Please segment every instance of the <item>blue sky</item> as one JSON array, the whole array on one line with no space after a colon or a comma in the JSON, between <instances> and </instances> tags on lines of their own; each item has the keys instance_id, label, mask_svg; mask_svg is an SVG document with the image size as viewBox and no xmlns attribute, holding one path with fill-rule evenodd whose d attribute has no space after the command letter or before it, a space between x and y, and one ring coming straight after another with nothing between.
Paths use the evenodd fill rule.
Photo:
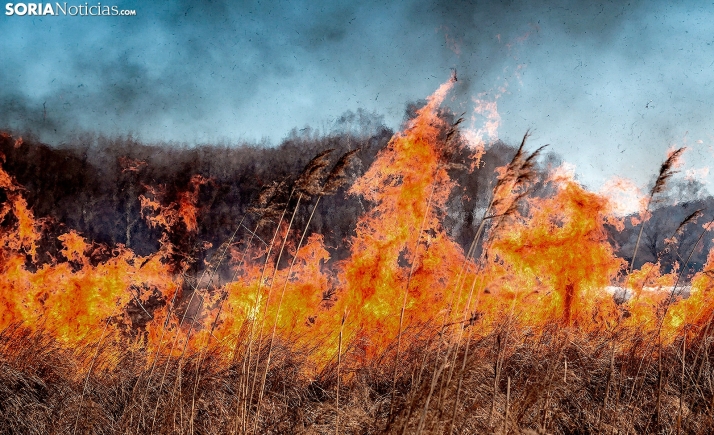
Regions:
<instances>
[{"instance_id":1,"label":"blue sky","mask_svg":"<svg viewBox=\"0 0 714 435\"><path fill-rule=\"evenodd\" d=\"M478 129L485 119L474 113L475 100L497 102L500 119L498 137L516 143L527 129L532 129L532 146L546 144L574 166L578 178L595 190L613 175L627 176L643 187L652 177L670 146L689 146L686 169L710 167L714 160L714 4L697 1L671 2L532 2L415 1L399 2L305 1L285 2L101 2L138 12L133 17L40 17L0 15L2 66L0 70L0 127L33 132L48 143L62 143L83 130L116 136L130 134L143 140L195 143L244 141L278 143L293 128L331 129L342 113L363 109L380 115L386 125L396 130L404 119L406 104L428 96L457 69L459 81L447 103L457 112L465 112L471 128Z\"/></svg>"}]
</instances>

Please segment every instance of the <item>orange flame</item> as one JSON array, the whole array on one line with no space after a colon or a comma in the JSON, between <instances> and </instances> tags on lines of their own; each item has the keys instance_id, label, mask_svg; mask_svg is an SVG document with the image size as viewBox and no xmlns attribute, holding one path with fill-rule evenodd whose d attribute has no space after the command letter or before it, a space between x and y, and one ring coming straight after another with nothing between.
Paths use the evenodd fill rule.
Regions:
<instances>
[{"instance_id":1,"label":"orange flame","mask_svg":"<svg viewBox=\"0 0 714 435\"><path fill-rule=\"evenodd\" d=\"M693 276L690 298L676 298L668 312L661 310L678 278L678 272L662 273L660 264L646 264L623 279L626 264L606 237L605 223L621 225L622 213L617 211L612 199L586 190L564 171L548 180L550 196L528 199L515 208L511 199L526 193L519 174L506 167L498 168L499 183L494 194L490 229L478 256L466 255L442 224L454 183L448 174L451 143L439 107L454 84L454 79L441 85L402 132L395 135L364 175L351 186L350 194L361 196L370 204L366 213L359 218L347 260L332 265L321 235L313 234L304 245L285 247L285 258L292 259L290 269L277 259L276 249L251 247L232 257L236 278L228 283L199 284L192 290L201 297L190 325L183 323L174 303L184 283L183 270L170 267L172 248L166 235L178 230L196 236L199 227L201 187L212 181L195 175L184 190L168 200L165 187L146 187L146 194L139 197L144 218L165 233L160 251L143 258L124 246L100 247L108 252L105 262L92 261L91 252L98 247L73 230L57 237L63 246L57 258L41 265L37 260L43 221L35 218L17 182L0 167L0 187L7 197L0 210L0 329L15 323L49 330L69 346L110 338L122 344L137 338L125 332L133 327L128 307L158 296L160 303L139 342L152 351L171 353L168 334L190 341L187 348L195 350L211 339L222 345L244 339L248 325L261 335L275 322L276 335L299 346L323 343L313 356L316 362L328 362L337 352L337 331L344 329L344 341L358 340L367 359L381 354L407 330L436 324L468 326L480 321L478 333L485 333L508 312L519 322L537 329L553 322L587 331L610 328L616 323L654 330L661 326L665 341L677 335L685 324L705 325L714 319L713 288L714 254L710 254L704 271ZM618 307L607 289L621 281L632 298ZM493 121L480 133L494 135L498 124L495 102L478 109ZM125 158L119 162L123 171L136 172L146 163ZM275 240L289 239L289 226L283 222L275 231ZM483 152L483 144L470 151L477 162Z\"/></svg>"},{"instance_id":2,"label":"orange flame","mask_svg":"<svg viewBox=\"0 0 714 435\"><path fill-rule=\"evenodd\" d=\"M523 316L536 324L543 324L557 319L565 325L589 326L598 309L608 312L613 309L602 290L613 280L624 265L623 261L615 257L612 247L608 243L603 225L609 208L607 200L584 189L574 181L568 180L559 185L557 193L549 198L529 201L529 214L510 224L508 231L500 232L494 242L492 250L499 274L508 273L510 282L500 292L513 293L508 297L516 297L523 305Z\"/></svg>"}]
</instances>

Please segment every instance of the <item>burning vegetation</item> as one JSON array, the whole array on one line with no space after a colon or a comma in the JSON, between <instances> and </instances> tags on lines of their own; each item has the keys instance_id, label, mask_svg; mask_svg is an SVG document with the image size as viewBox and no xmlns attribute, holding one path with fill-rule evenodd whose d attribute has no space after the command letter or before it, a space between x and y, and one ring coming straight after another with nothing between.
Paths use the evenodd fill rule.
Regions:
<instances>
[{"instance_id":1,"label":"burning vegetation","mask_svg":"<svg viewBox=\"0 0 714 435\"><path fill-rule=\"evenodd\" d=\"M685 204L656 206L672 188L684 188L672 180L683 150L674 150L664 162L637 220L616 215L614 201L584 188L541 148L530 151L527 134L517 149L497 142L487 149L471 146L458 128L461 120L439 106L453 85L453 78L430 96L398 134L383 130L371 135L294 136L277 149L241 148L156 149L128 141L109 143L100 148L50 148L3 134L0 140L0 426L2 433L241 433L410 433L422 434L513 433L710 433L714 425L714 366L710 360L714 314L714 257L709 230L713 202L701 196Z\"/></svg>"}]
</instances>

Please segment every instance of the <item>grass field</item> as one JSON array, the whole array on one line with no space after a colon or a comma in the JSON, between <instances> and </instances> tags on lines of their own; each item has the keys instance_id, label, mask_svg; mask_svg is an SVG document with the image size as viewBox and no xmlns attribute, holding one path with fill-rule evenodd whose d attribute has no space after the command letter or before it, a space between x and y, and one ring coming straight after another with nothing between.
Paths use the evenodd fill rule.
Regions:
<instances>
[{"instance_id":1,"label":"grass field","mask_svg":"<svg viewBox=\"0 0 714 435\"><path fill-rule=\"evenodd\" d=\"M56 238L62 249L50 255L42 251L46 222L28 206L25 188L0 168L0 378L0 433L24 434L145 433L226 434L339 433L462 434L711 433L714 428L714 369L709 357L712 339L714 255L694 274L687 265L708 234L707 210L697 210L674 227L661 254L678 252L677 264L636 261L646 220L675 173L683 148L666 156L639 214L639 232L628 259L620 258L605 226L624 227L625 218L615 215L612 200L585 189L567 173L551 167L545 174L537 167L543 148L530 151L527 134L507 164L497 169L466 247L454 240L446 223L458 173L480 171L485 145L466 142L458 121L447 122L440 105L454 83L443 84L356 180L351 176L359 151L321 151L297 173L263 187L240 222L231 222L228 235L203 264L181 249L180 239L195 237L201 212L200 191L211 180L194 174L185 190L168 200L161 186L147 186L139 197L142 218L161 235L158 251L141 256L122 243L110 246L93 243L70 227ZM344 259L334 260L324 234L309 230L324 199L343 191L365 202L352 234L343 241ZM680 249L679 239L686 233L697 237L686 249ZM613 285L626 290L627 301L612 294ZM134 171L143 162L128 162L124 171Z\"/></svg>"}]
</instances>

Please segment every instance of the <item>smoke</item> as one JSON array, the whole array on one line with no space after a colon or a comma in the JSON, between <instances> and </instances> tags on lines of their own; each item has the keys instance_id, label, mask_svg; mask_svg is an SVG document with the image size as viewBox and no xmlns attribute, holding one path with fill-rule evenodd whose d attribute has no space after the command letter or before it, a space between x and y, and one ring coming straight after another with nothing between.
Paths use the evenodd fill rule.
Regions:
<instances>
[{"instance_id":1,"label":"smoke","mask_svg":"<svg viewBox=\"0 0 714 435\"><path fill-rule=\"evenodd\" d=\"M428 96L455 69L460 80L446 104L470 118L476 94L485 100L499 98L500 139L514 143L531 127L534 141L548 144L572 164L583 181L595 189L614 174L627 174L643 186L671 143L703 140L694 151L699 162L710 161L711 132L707 130L714 54L712 8L698 3L553 1L547 2L414 0L397 4L378 2L332 2L324 6L309 2L172 2L168 4L123 1L119 7L138 11L135 17L5 17L2 43L3 65L0 75L0 127L23 133L32 131L44 142L61 143L86 130L105 135L132 135L143 140L189 143L261 141L277 144L293 129L309 125L328 132L343 112L361 109L382 114L387 127L397 129L402 121L404 103Z\"/></svg>"}]
</instances>

